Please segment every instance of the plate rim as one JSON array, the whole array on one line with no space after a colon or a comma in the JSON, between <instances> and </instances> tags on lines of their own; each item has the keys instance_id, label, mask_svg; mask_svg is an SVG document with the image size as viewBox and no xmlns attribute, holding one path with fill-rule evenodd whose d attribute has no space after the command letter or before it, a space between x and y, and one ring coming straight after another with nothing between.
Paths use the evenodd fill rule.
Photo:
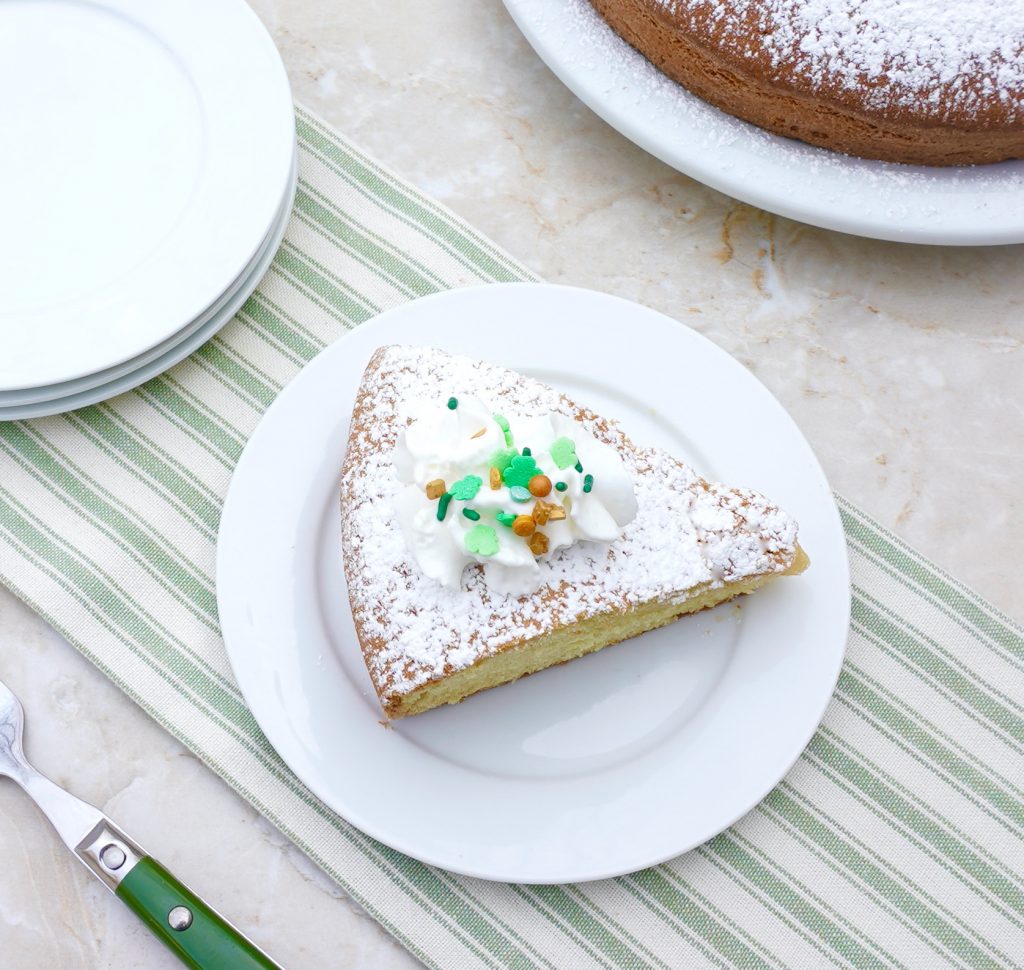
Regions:
<instances>
[{"instance_id":1,"label":"plate rim","mask_svg":"<svg viewBox=\"0 0 1024 970\"><path fill-rule=\"evenodd\" d=\"M696 127L680 126L681 135L674 139L663 124L642 122L635 98L630 102L630 80L612 67L602 89L601 78L562 57L552 37L551 19L569 15L580 0L503 0L506 10L531 47L557 78L593 112L639 147L676 170L735 199L801 223L864 238L893 242L939 246L991 246L1024 243L1024 213L996 230L986 223L1000 208L993 202L967 228L946 223L937 228L922 221L899 221L897 214L887 219L869 216L865 209L832 200L817 208L806 191L783 196L743 172L732 175L720 156L707 159L686 138L698 133ZM878 182L868 185L869 178L894 183L901 176L918 173L941 179L950 175L984 178L996 170L995 165L934 168L862 159L775 135L712 107L648 65L649 70L677 88L677 97L697 101L717 120L724 138L740 133L740 139L752 144L755 139L771 146L774 154L799 152L810 161L826 159L849 173L863 172L864 192L878 193ZM604 26L628 55L647 62L600 20L599 15L582 0L597 23ZM1024 172L1024 159L995 164L1013 167L1018 174ZM894 198L890 210L921 194ZM802 170L803 190L815 174ZM836 186L836 191L848 192L853 184ZM945 208L947 202L941 196L934 205ZM975 206L984 201L980 194L974 194Z\"/></svg>"},{"instance_id":2,"label":"plate rim","mask_svg":"<svg viewBox=\"0 0 1024 970\"><path fill-rule=\"evenodd\" d=\"M15 391L88 378L93 373L123 365L171 339L181 326L201 315L253 262L275 223L281 198L286 195L295 143L294 105L283 61L267 30L250 6L240 0L222 0L212 5L196 0L159 0L143 7L129 0L91 0L83 5L94 9L96 16L111 15L151 34L177 64L196 93L205 137L203 151L204 169L215 161L214 173L193 186L189 200L164 239L126 277L65 303L0 315L5 326L40 326L41 321L75 315L77 329L88 329L89 320L102 322L124 311L133 321L155 285L165 295L158 312L164 323L147 327L140 333L124 328L113 349L57 365L50 363L0 377L0 389ZM203 203L237 181L237 152L255 125L262 140L258 166L247 170L260 173L256 192L248 191L244 199L248 213L243 220L214 218ZM203 276L211 279L182 291L176 261L203 237L216 238L215 254L221 268L211 271L204 259ZM231 67L222 59L224 42L232 52ZM211 82L200 91L194 71ZM193 29L199 15L205 30L198 36ZM234 215L244 201L235 189ZM222 281L213 286L212 272ZM173 277L180 286L166 286Z\"/></svg>"},{"instance_id":3,"label":"plate rim","mask_svg":"<svg viewBox=\"0 0 1024 970\"><path fill-rule=\"evenodd\" d=\"M159 352L142 354L142 363L126 369L108 380L76 389L69 393L28 402L16 401L10 404L0 402L0 421L30 419L56 415L106 401L133 389L165 372L192 354L227 325L259 285L270 268L284 238L291 219L293 203L297 189L298 173L296 156L285 198L279 210L277 220L235 287L218 300L216 309L204 322L160 346Z\"/></svg>"},{"instance_id":4,"label":"plate rim","mask_svg":"<svg viewBox=\"0 0 1024 970\"><path fill-rule=\"evenodd\" d=\"M674 319L633 301L594 290L555 284L523 282L479 285L440 292L406 303L378 315L324 349L302 369L265 412L269 413L310 367L326 368L332 355L340 355L353 334L367 328L367 334L386 326L388 314L416 303L433 302L469 292L487 291L495 297L508 288L568 291L598 297L643 310L667 320L708 345L712 352L727 359L775 402L779 412L803 442L827 497L828 514L837 541L841 544L842 614L835 619L839 647L829 671L827 692L823 687L799 744L778 761L777 777L749 804L740 805L729 817L717 820L714 830L692 843L674 845L654 856L635 859L625 868L620 865L603 870L580 860L581 870L572 872L500 871L486 864L478 865L415 845L405 838L383 829L332 791L324 791L324 783L295 768L278 743L282 737L287 742L287 729L276 726L266 710L253 706L245 653L236 647L242 642L236 614L227 592L232 569L229 548L240 526L244 531L244 522L238 519L243 483L266 426L263 419L257 424L237 464L225 499L217 545L216 587L223 634L229 662L243 696L265 736L305 786L335 812L365 834L415 859L467 876L491 880L545 884L584 882L607 878L659 864L701 844L733 824L763 800L799 759L824 716L842 667L849 625L849 564L837 505L814 453L790 415L759 380L738 361L699 332ZM374 345L379 346L389 342L385 333ZM342 416L347 427L348 414ZM251 452L251 442L258 442Z\"/></svg>"}]
</instances>

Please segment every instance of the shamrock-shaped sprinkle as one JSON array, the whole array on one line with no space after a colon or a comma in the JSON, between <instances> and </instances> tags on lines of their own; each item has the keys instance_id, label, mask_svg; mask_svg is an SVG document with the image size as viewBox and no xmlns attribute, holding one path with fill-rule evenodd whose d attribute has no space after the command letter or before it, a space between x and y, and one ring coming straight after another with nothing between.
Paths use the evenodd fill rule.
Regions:
<instances>
[{"instance_id":1,"label":"shamrock-shaped sprinkle","mask_svg":"<svg viewBox=\"0 0 1024 970\"><path fill-rule=\"evenodd\" d=\"M503 479L506 485L526 487L532 477L538 473L538 469L535 459L529 455L518 455L512 459L508 467L503 470Z\"/></svg>"},{"instance_id":2,"label":"shamrock-shaped sprinkle","mask_svg":"<svg viewBox=\"0 0 1024 970\"><path fill-rule=\"evenodd\" d=\"M517 450L513 448L506 448L497 450L490 458L490 465L496 467L501 473L509 466L514 458L518 456Z\"/></svg>"},{"instance_id":3,"label":"shamrock-shaped sprinkle","mask_svg":"<svg viewBox=\"0 0 1024 970\"><path fill-rule=\"evenodd\" d=\"M556 439L552 444L550 448L550 454L558 469L563 469L574 466L578 461L575 450L575 445L573 441L567 437L563 436Z\"/></svg>"},{"instance_id":4,"label":"shamrock-shaped sprinkle","mask_svg":"<svg viewBox=\"0 0 1024 970\"><path fill-rule=\"evenodd\" d=\"M477 524L465 533L464 540L465 547L469 553L486 557L494 555L499 549L498 537L493 527L481 524Z\"/></svg>"},{"instance_id":5,"label":"shamrock-shaped sprinkle","mask_svg":"<svg viewBox=\"0 0 1024 970\"><path fill-rule=\"evenodd\" d=\"M462 501L470 501L475 498L481 487L482 483L482 478L476 475L468 475L453 483L450 489L451 495L456 499Z\"/></svg>"}]
</instances>

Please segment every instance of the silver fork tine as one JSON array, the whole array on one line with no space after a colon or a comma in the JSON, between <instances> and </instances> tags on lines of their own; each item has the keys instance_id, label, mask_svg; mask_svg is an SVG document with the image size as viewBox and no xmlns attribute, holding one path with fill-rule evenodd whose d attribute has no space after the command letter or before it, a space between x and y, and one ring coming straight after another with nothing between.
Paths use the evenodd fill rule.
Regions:
<instances>
[{"instance_id":1,"label":"silver fork tine","mask_svg":"<svg viewBox=\"0 0 1024 970\"><path fill-rule=\"evenodd\" d=\"M25 772L28 768L22 748L22 737L24 726L24 713L21 705L17 698L1 680L0 682L0 774L14 779L20 782L24 780Z\"/></svg>"}]
</instances>

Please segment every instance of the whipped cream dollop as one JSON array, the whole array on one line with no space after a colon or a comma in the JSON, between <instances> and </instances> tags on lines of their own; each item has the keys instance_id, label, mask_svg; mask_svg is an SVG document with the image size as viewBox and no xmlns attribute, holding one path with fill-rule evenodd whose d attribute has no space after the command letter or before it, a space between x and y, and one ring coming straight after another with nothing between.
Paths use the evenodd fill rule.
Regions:
<instances>
[{"instance_id":1,"label":"whipped cream dollop","mask_svg":"<svg viewBox=\"0 0 1024 970\"><path fill-rule=\"evenodd\" d=\"M543 564L560 550L578 541L613 542L638 511L633 482L615 450L586 433L578 422L556 412L530 416L498 414L477 397L453 397L445 401L416 402L409 408L410 423L397 440L393 459L398 479L407 486L395 496L397 519L410 552L424 574L450 588L460 588L464 568L472 562L481 563L490 590L519 597L535 591L544 582Z\"/></svg>"}]
</instances>

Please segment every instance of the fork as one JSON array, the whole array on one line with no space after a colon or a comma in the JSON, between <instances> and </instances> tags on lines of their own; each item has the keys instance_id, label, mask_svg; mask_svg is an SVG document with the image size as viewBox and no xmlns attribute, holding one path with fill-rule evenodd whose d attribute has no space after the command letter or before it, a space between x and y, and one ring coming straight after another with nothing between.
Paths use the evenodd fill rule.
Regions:
<instances>
[{"instance_id":1,"label":"fork","mask_svg":"<svg viewBox=\"0 0 1024 970\"><path fill-rule=\"evenodd\" d=\"M23 750L24 711L16 696L0 680L0 775L12 779L33 799L52 824L63 841L88 870L136 913L156 936L174 952L185 965L196 970L281 970L277 965L242 934L167 871L99 810L69 793L36 771L26 759Z\"/></svg>"}]
</instances>

